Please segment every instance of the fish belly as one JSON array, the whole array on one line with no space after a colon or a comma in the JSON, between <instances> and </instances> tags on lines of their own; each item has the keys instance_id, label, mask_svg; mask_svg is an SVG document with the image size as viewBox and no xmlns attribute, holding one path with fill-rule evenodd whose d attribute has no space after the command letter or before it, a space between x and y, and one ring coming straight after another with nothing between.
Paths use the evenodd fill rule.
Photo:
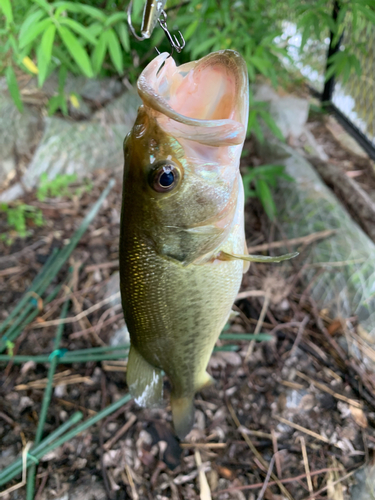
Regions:
<instances>
[{"instance_id":1,"label":"fish belly","mask_svg":"<svg viewBox=\"0 0 375 500\"><path fill-rule=\"evenodd\" d=\"M241 283L243 268L242 261L219 261L198 265L192 264L186 267L160 256L138 237L130 238L129 233L121 249L121 286L123 306L126 321L130 334L132 347L153 367L165 371L171 382L173 395L177 398L192 397L194 393L208 382L206 368L215 343L230 314L231 308Z\"/></svg>"}]
</instances>

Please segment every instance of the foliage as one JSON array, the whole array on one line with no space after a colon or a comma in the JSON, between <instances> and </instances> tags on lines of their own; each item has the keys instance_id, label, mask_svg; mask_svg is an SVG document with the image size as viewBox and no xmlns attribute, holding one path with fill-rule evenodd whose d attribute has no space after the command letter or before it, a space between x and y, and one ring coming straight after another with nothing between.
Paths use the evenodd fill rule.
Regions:
<instances>
[{"instance_id":1,"label":"foliage","mask_svg":"<svg viewBox=\"0 0 375 500\"><path fill-rule=\"evenodd\" d=\"M19 70L37 76L40 87L53 70L59 70L59 92L49 102L49 114L59 109L67 115L67 99L74 105L79 105L78 95L64 95L64 84L67 71L88 77L111 75L125 76L133 83L142 68L155 54L153 47L158 46L161 51L170 49L161 29L155 28L151 41L139 42L129 35L126 17L127 0L116 0L104 3L98 0L16 0L0 0L0 15L5 21L5 26L0 31L0 73L4 72L13 100L21 111L23 106L16 76ZM181 30L187 42L186 47L178 57L180 63L195 59L211 51L229 48L237 50L245 57L251 82L260 74L276 84L282 82L287 83L288 74L283 64L284 58L289 58L282 27L285 20L295 22L299 31L302 35L299 49L303 53L311 37L321 41L328 36L330 31L334 34L334 44L338 41L345 26L350 25L350 37L345 46L330 58L326 78L341 73L346 80L354 70L359 76L361 69L358 51L366 52L363 30L372 28L375 23L375 0L339 0L340 11L336 21L332 17L333 3L322 0L194 0L185 3L179 0L168 0L168 25L172 32L177 28ZM258 107L250 116L250 129L260 136L258 121L260 116L275 133L280 135L267 111ZM144 0L134 0L132 20L137 28L140 24Z\"/></svg>"},{"instance_id":2,"label":"foliage","mask_svg":"<svg viewBox=\"0 0 375 500\"><path fill-rule=\"evenodd\" d=\"M69 174L62 175L58 175L53 179L49 181L47 174L43 173L40 178L40 182L39 187L37 191L37 196L38 200L43 201L48 197L54 197L65 196L69 193L68 186L78 179L76 174L68 175Z\"/></svg>"},{"instance_id":3,"label":"foliage","mask_svg":"<svg viewBox=\"0 0 375 500\"><path fill-rule=\"evenodd\" d=\"M252 197L256 197L260 200L267 215L273 221L277 212L276 207L270 188L271 187L275 188L277 184L278 179L283 179L293 183L294 179L288 175L284 173L285 167L280 165L263 165L257 167L249 168L247 173L243 177L245 195L245 199ZM249 188L251 183L255 188Z\"/></svg>"},{"instance_id":4,"label":"foliage","mask_svg":"<svg viewBox=\"0 0 375 500\"><path fill-rule=\"evenodd\" d=\"M336 21L333 16L334 2L328 4L326 0L295 2L295 18L298 30L302 33L300 51L303 51L309 39L323 40L331 32L333 36L333 46L337 45L345 29L347 43L341 46L339 51L331 56L328 61L328 68L325 74L325 79L340 75L345 83L354 71L359 78L361 74L361 64L358 53L366 54L369 49L365 33L374 29L375 21L375 2L371 0L337 0L338 11Z\"/></svg>"},{"instance_id":5,"label":"foliage","mask_svg":"<svg viewBox=\"0 0 375 500\"><path fill-rule=\"evenodd\" d=\"M6 215L8 225L11 231L7 233L0 234L0 238L7 244L12 244L15 235L16 236L24 238L30 234L30 231L27 229L29 222L36 226L42 226L44 222L43 216L41 210L33 206L21 203L14 206L11 206L5 203L0 203L0 212L4 212ZM12 231L15 233L13 236Z\"/></svg>"},{"instance_id":6,"label":"foliage","mask_svg":"<svg viewBox=\"0 0 375 500\"><path fill-rule=\"evenodd\" d=\"M39 186L36 195L39 201L43 201L47 198L55 198L63 196L71 197L76 196L80 197L85 192L89 192L92 188L92 183L88 180L84 180L79 187L75 189L71 189L71 185L77 181L77 174L58 174L54 179L50 180L45 172L43 173L40 178Z\"/></svg>"}]
</instances>

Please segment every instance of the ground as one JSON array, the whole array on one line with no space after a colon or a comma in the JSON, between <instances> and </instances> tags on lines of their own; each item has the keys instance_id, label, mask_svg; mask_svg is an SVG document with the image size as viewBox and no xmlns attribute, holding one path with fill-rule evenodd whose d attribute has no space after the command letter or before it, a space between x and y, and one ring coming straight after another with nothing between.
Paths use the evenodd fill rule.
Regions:
<instances>
[{"instance_id":1,"label":"ground","mask_svg":"<svg viewBox=\"0 0 375 500\"><path fill-rule=\"evenodd\" d=\"M196 421L194 429L182 444L174 435L168 403L168 382L164 409L141 410L131 401L111 416L47 455L38 465L36 490L38 499L197 499L249 499L264 498L268 500L322 498L347 499L357 468L373 460L375 445L375 376L346 351L345 335L358 334L355 317L348 323L318 310L309 296L309 286L300 282L298 269L285 279L277 265L252 264L244 279L235 307L239 314L231 323L229 331L236 333L270 333L272 340L252 344L247 341L219 341L218 345L236 344L235 350L214 353L209 367L216 384L196 397ZM121 172L117 172L115 186L70 258L54 279L53 286L66 281L68 274L73 292L68 317L76 319L65 325L61 347L74 350L107 345L124 324L119 303L103 301L118 269L118 246L121 198ZM67 243L90 207L98 198L108 182L108 172L96 172L92 176L93 189L79 197L37 201L33 191L23 201L40 208L47 222L42 228L32 227L32 235L25 240L17 239L10 248L0 241L0 321L5 319L44 264L54 248L60 248ZM19 365L1 364L0 383L0 468L10 464L34 438L39 417L48 365L29 362ZM126 362L107 362L58 365L54 390L44 431L47 436L78 409L88 418L128 392L125 380ZM38 315L23 331L14 346L13 354L35 355L52 353L56 327L42 324L59 316L65 288L48 305L37 299ZM271 241L270 224L257 200L251 198L246 205L246 226L249 246ZM250 142L246 148L249 152L246 163L259 164ZM26 498L22 488L4 497L12 499ZM6 228L5 217L0 217L0 233ZM88 309L102 301L102 306L88 314ZM5 487L17 484L19 477Z\"/></svg>"}]
</instances>

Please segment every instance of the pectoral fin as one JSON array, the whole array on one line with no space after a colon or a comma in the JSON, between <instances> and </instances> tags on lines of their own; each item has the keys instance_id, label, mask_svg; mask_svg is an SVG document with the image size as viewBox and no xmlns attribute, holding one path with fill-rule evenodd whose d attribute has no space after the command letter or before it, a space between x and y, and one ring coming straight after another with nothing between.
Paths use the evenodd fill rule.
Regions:
<instances>
[{"instance_id":1,"label":"pectoral fin","mask_svg":"<svg viewBox=\"0 0 375 500\"><path fill-rule=\"evenodd\" d=\"M276 263L291 259L299 255L299 253L297 252L290 253L279 256L274 257L270 256L254 255L244 255L230 254L226 252L221 251L217 258L223 260L241 260L249 262L272 263Z\"/></svg>"},{"instance_id":2,"label":"pectoral fin","mask_svg":"<svg viewBox=\"0 0 375 500\"><path fill-rule=\"evenodd\" d=\"M127 368L127 383L131 394L137 404L143 407L152 407L160 404L162 399L163 381L162 371L148 363L132 345L129 352Z\"/></svg>"},{"instance_id":3,"label":"pectoral fin","mask_svg":"<svg viewBox=\"0 0 375 500\"><path fill-rule=\"evenodd\" d=\"M250 266L250 262L246 260L244 260L243 263L243 272L244 274L249 270ZM249 256L247 245L245 240L244 245L244 256Z\"/></svg>"}]
</instances>

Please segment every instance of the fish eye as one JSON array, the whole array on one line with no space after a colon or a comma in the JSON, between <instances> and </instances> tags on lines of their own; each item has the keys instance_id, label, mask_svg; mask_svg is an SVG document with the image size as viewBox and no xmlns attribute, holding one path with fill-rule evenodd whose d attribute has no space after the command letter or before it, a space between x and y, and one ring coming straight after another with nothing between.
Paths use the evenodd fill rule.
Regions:
<instances>
[{"instance_id":1,"label":"fish eye","mask_svg":"<svg viewBox=\"0 0 375 500\"><path fill-rule=\"evenodd\" d=\"M157 164L151 173L149 182L152 189L156 191L161 193L165 192L169 192L175 188L179 184L180 176L180 172L178 168L173 162L170 161L166 162L161 162Z\"/></svg>"}]
</instances>

